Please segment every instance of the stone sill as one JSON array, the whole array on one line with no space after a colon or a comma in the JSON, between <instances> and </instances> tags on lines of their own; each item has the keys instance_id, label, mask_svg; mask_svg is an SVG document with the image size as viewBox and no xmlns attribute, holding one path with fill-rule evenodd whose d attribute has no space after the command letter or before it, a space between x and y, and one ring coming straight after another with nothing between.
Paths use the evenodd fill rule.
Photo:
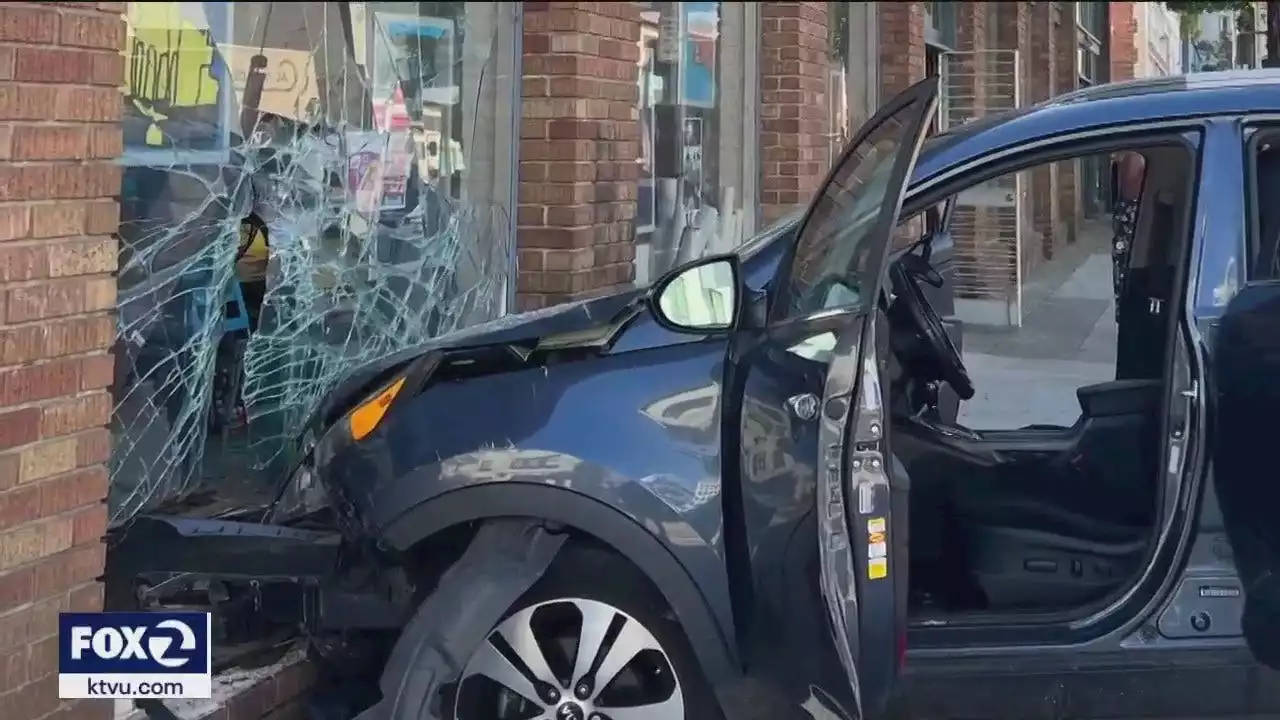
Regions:
<instances>
[{"instance_id":1,"label":"stone sill","mask_svg":"<svg viewBox=\"0 0 1280 720\"><path fill-rule=\"evenodd\" d=\"M311 682L311 672L301 649L291 651L274 664L257 668L238 668L221 673L214 678L212 699L205 700L171 700L164 703L180 720L259 720L266 717L275 720L293 720L304 716L298 703ZM146 714L133 706L132 700L116 700L114 720L147 720Z\"/></svg>"}]
</instances>

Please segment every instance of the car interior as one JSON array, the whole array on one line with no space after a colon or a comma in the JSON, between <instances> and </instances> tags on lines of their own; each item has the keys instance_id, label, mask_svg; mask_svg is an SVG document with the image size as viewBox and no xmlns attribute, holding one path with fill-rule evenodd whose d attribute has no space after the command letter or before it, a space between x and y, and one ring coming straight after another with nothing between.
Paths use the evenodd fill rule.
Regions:
<instances>
[{"instance_id":1,"label":"car interior","mask_svg":"<svg viewBox=\"0 0 1280 720\"><path fill-rule=\"evenodd\" d=\"M964 402L975 394L961 351L963 323L950 316L948 255L954 243L947 230L953 201L948 201L942 222L890 263L888 317L892 330L889 381L893 452L910 476L911 613L917 621L942 615L1004 613L1044 614L1078 610L1120 593L1144 566L1158 520L1166 374L1177 325L1170 319L1188 230L1184 209L1190 207L1192 157L1182 145L1142 148L1146 169L1128 271L1117 299L1118 333L1115 380L1076 388L1079 416L1070 426L964 427L950 395Z\"/></svg>"}]
</instances>

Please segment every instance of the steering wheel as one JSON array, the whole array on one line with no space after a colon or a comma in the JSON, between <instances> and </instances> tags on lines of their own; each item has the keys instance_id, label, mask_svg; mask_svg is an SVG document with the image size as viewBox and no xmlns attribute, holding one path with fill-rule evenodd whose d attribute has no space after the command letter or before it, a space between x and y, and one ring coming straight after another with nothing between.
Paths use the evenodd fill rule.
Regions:
<instances>
[{"instance_id":1,"label":"steering wheel","mask_svg":"<svg viewBox=\"0 0 1280 720\"><path fill-rule=\"evenodd\" d=\"M963 401L973 397L975 389L964 365L961 354L947 333L941 318L925 296L920 284L921 279L936 287L942 286L942 278L925 259L909 252L889 267L890 279L895 296L895 305L902 304L903 314L914 327L912 328L928 348L937 371L937 379L947 382Z\"/></svg>"}]
</instances>

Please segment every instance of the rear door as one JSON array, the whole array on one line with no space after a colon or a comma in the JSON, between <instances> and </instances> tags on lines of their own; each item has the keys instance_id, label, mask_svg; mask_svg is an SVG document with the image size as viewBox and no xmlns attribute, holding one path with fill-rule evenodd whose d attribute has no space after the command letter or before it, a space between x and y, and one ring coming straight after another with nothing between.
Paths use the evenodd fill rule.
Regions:
<instances>
[{"instance_id":1,"label":"rear door","mask_svg":"<svg viewBox=\"0 0 1280 720\"><path fill-rule=\"evenodd\" d=\"M1196 320L1211 349L1209 385L1205 405L1210 413L1214 490L1245 600L1240 629L1257 661L1280 670L1280 495L1274 469L1280 407L1280 269L1274 262L1280 223L1280 159L1264 150L1267 134L1248 143L1235 123L1213 123L1205 134L1196 227L1212 229L1203 236L1192 298ZM1214 617L1214 629L1231 625L1235 599L1215 600L1214 606L1228 605ZM1207 502L1201 516L1201 528L1212 522L1212 505ZM1215 609L1205 605L1205 618Z\"/></svg>"},{"instance_id":2,"label":"rear door","mask_svg":"<svg viewBox=\"0 0 1280 720\"><path fill-rule=\"evenodd\" d=\"M771 285L766 336L745 354L744 418L760 415L756 422L743 422L743 447L771 447L777 462L764 463L760 478L746 472L748 492L764 497L763 487L781 474L774 469L788 465L787 477L798 478L800 484L774 500L770 524L777 528L789 497L808 496L814 516L816 550L814 606L805 609L834 642L834 656L820 675L853 691L839 693L858 705L860 717L874 716L883 707L895 679L906 635L906 497L900 474L893 473L882 379L887 358L887 334L881 307L885 268L905 189L937 98L937 81L929 78L891 100L859 132L833 168L799 226L794 247ZM762 408L780 408L779 432L767 432Z\"/></svg>"}]
</instances>

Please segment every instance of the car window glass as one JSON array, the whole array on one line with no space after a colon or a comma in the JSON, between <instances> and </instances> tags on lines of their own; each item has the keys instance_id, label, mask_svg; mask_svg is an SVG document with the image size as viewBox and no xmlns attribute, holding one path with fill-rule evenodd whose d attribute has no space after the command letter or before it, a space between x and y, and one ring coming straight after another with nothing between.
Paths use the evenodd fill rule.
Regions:
<instances>
[{"instance_id":1,"label":"car window glass","mask_svg":"<svg viewBox=\"0 0 1280 720\"><path fill-rule=\"evenodd\" d=\"M898 201L889 195L900 191L899 187L890 187L890 177L905 142L915 140L908 136L919 106L913 103L906 106L872 130L855 149L844 157L839 168L818 197L798 240L781 317L798 317L825 310L860 307L871 301L884 250L884 238L873 238L884 203Z\"/></svg>"}]
</instances>

